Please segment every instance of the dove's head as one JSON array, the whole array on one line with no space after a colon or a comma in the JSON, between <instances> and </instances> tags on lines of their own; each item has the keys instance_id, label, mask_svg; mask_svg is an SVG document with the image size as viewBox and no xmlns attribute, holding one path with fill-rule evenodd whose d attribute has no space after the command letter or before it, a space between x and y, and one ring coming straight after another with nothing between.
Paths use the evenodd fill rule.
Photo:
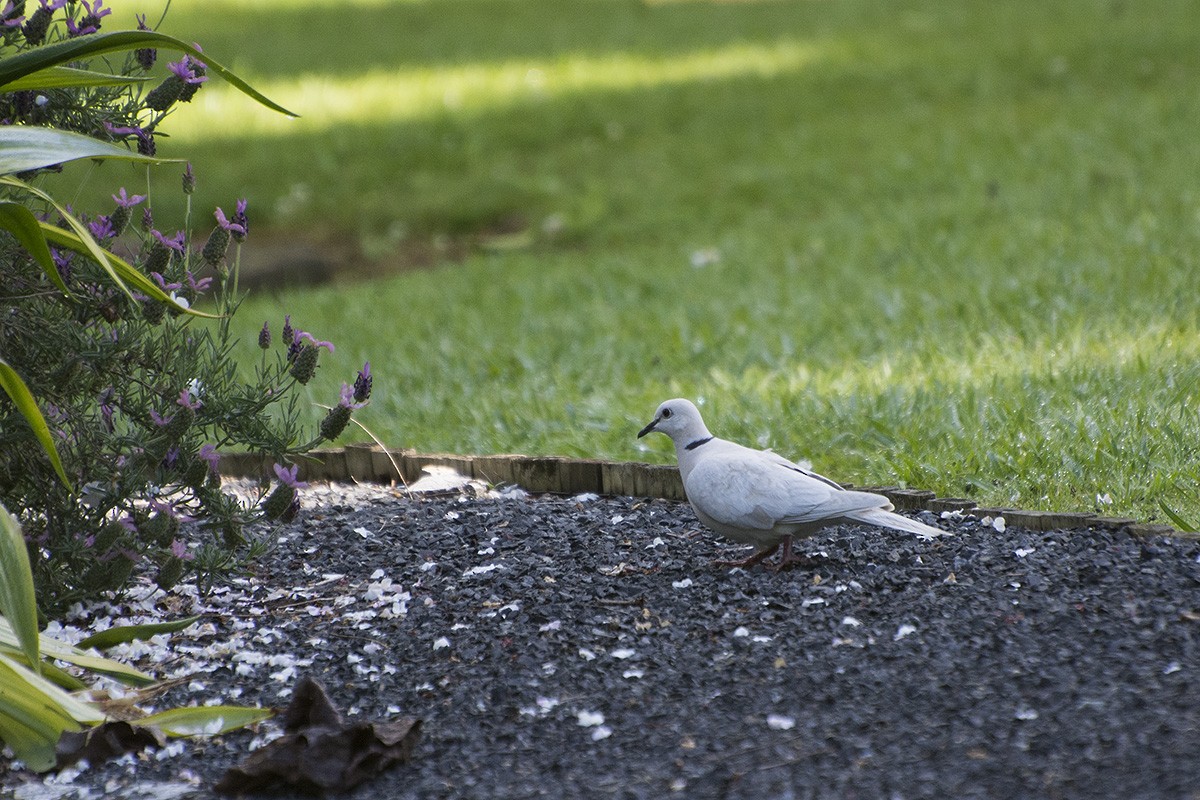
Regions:
<instances>
[{"instance_id":1,"label":"dove's head","mask_svg":"<svg viewBox=\"0 0 1200 800\"><path fill-rule=\"evenodd\" d=\"M653 420L637 434L639 438L655 431L661 432L671 437L678 447L697 441L711 437L696 406L687 399L677 398L663 402L657 409Z\"/></svg>"}]
</instances>

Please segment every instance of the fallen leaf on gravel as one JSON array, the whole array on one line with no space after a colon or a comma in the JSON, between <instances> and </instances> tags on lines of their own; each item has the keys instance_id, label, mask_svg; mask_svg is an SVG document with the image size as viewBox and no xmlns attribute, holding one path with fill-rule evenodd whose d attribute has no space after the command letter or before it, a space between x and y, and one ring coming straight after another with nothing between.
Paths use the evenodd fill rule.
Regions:
<instances>
[{"instance_id":1,"label":"fallen leaf on gravel","mask_svg":"<svg viewBox=\"0 0 1200 800\"><path fill-rule=\"evenodd\" d=\"M293 699L283 716L284 735L252 753L240 764L229 769L214 788L219 793L237 795L270 791L289 786L311 794L346 791L398 763L408 763L420 734L421 720L408 716L385 722L358 722L346 724L319 682L306 676L297 683Z\"/></svg>"},{"instance_id":2,"label":"fallen leaf on gravel","mask_svg":"<svg viewBox=\"0 0 1200 800\"><path fill-rule=\"evenodd\" d=\"M166 740L162 734L148 727L136 726L124 721L113 721L100 724L85 731L67 731L61 735L56 746L56 766L61 769L83 759L94 765L127 753L138 752L147 747L162 747Z\"/></svg>"}]
</instances>

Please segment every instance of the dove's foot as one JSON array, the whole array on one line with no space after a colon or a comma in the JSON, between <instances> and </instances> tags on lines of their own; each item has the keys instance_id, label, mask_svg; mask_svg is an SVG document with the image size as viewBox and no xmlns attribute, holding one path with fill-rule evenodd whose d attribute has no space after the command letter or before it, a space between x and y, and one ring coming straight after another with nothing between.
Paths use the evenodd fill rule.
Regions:
<instances>
[{"instance_id":1,"label":"dove's foot","mask_svg":"<svg viewBox=\"0 0 1200 800\"><path fill-rule=\"evenodd\" d=\"M771 566L771 569L777 572L796 567L812 567L817 565L817 560L807 556L793 554L793 541L791 536L787 536L782 543L783 545L783 552L778 563Z\"/></svg>"},{"instance_id":2,"label":"dove's foot","mask_svg":"<svg viewBox=\"0 0 1200 800\"><path fill-rule=\"evenodd\" d=\"M747 568L755 565L759 563L776 552L780 546L778 543L766 549L757 551L748 558L741 560L718 560L713 562L714 566L721 566ZM789 550L790 548L790 538L789 540Z\"/></svg>"}]
</instances>

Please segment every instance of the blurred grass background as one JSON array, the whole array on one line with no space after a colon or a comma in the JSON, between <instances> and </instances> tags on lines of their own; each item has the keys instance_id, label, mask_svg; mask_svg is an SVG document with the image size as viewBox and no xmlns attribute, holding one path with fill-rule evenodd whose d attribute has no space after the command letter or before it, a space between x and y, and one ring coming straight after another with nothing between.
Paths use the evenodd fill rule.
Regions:
<instances>
[{"instance_id":1,"label":"blurred grass background","mask_svg":"<svg viewBox=\"0 0 1200 800\"><path fill-rule=\"evenodd\" d=\"M1200 5L1192 0L962 0L661 0L412 0L376 2L175 0L161 30L193 41L302 118L275 117L213 80L167 124L158 152L191 160L199 178L197 213L250 198L250 248L297 240L349 254L370 275L281 294L256 290L239 315L248 362L264 319L278 331L284 314L338 347L308 389L314 402L336 402L337 388L368 358L377 376L372 406L356 415L390 446L457 452L518 452L671 461L669 442L633 439L660 400L679 394L697 399L716 433L811 461L818 471L859 484L904 484L991 503L1162 518L1159 502L1200 520L1200 269ZM132 167L71 167L58 180L84 209L121 186L143 187L147 177ZM156 219L182 219L178 168L151 173ZM144 10L156 21L162 3L126 2L106 30Z\"/></svg>"}]
</instances>

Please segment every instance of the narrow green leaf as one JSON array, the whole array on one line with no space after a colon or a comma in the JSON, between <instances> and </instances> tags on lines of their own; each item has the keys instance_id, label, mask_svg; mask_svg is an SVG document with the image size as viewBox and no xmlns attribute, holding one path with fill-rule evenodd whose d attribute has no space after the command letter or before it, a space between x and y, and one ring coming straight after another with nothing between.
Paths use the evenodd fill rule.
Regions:
<instances>
[{"instance_id":1,"label":"narrow green leaf","mask_svg":"<svg viewBox=\"0 0 1200 800\"><path fill-rule=\"evenodd\" d=\"M103 251L106 255L110 277L122 287L128 283L147 296L169 305L173 305L184 313L205 318L216 319L221 316L176 305L162 289L129 263L109 251ZM74 232L43 222L41 228L49 243L73 251L90 258L94 258L93 251L87 240L82 238ZM0 183L4 183L7 179L0 177ZM90 239L91 234L85 234Z\"/></svg>"},{"instance_id":2,"label":"narrow green leaf","mask_svg":"<svg viewBox=\"0 0 1200 800\"><path fill-rule=\"evenodd\" d=\"M188 736L215 735L242 728L269 718L275 714L272 710L258 707L230 706L217 705L169 709L138 720L139 725L154 725L170 736Z\"/></svg>"},{"instance_id":3,"label":"narrow green leaf","mask_svg":"<svg viewBox=\"0 0 1200 800\"><path fill-rule=\"evenodd\" d=\"M52 66L17 79L6 85L4 90L12 92L24 90L81 87L98 87L126 85L144 83L149 78L110 74L61 66Z\"/></svg>"},{"instance_id":4,"label":"narrow green leaf","mask_svg":"<svg viewBox=\"0 0 1200 800\"><path fill-rule=\"evenodd\" d=\"M9 231L36 260L50 279L65 295L70 293L58 270L40 227L40 221L27 207L15 202L0 202L0 227Z\"/></svg>"},{"instance_id":5,"label":"narrow green leaf","mask_svg":"<svg viewBox=\"0 0 1200 800\"><path fill-rule=\"evenodd\" d=\"M192 625L202 617L198 615L168 622L113 627L92 635L77 643L77 647L85 650L91 648L103 650L118 644L125 643L136 640L144 640L161 633L177 632Z\"/></svg>"},{"instance_id":6,"label":"narrow green leaf","mask_svg":"<svg viewBox=\"0 0 1200 800\"><path fill-rule=\"evenodd\" d=\"M54 128L25 125L9 125L0 127L0 174L14 174L85 158L98 158L128 160L156 164L179 160L148 157L120 146L77 133Z\"/></svg>"},{"instance_id":7,"label":"narrow green leaf","mask_svg":"<svg viewBox=\"0 0 1200 800\"><path fill-rule=\"evenodd\" d=\"M29 724L59 725L62 719L82 723L93 723L103 721L105 715L94 705L81 700L4 655L0 653L0 705L0 714L6 708Z\"/></svg>"},{"instance_id":8,"label":"narrow green leaf","mask_svg":"<svg viewBox=\"0 0 1200 800\"><path fill-rule=\"evenodd\" d=\"M1161 509L1170 520L1175 527L1182 532L1189 533L1196 533L1200 532L1195 525L1182 517L1169 507L1160 499L1158 503Z\"/></svg>"},{"instance_id":9,"label":"narrow green leaf","mask_svg":"<svg viewBox=\"0 0 1200 800\"><path fill-rule=\"evenodd\" d=\"M41 658L40 665L41 674L49 680L69 692L73 692L86 689L87 685L77 678L61 669L52 662ZM29 667L29 661L20 650L4 644L0 644L0 653L8 656L25 667Z\"/></svg>"},{"instance_id":10,"label":"narrow green leaf","mask_svg":"<svg viewBox=\"0 0 1200 800\"><path fill-rule=\"evenodd\" d=\"M244 93L271 109L293 117L298 116L267 98L223 66L195 47L173 37L153 31L117 31L70 39L43 47L34 48L0 61L0 86L8 91L8 85L19 79L52 66L80 60L110 52L133 50L148 47L174 50L190 54L205 63L209 74L216 74Z\"/></svg>"},{"instance_id":11,"label":"narrow green leaf","mask_svg":"<svg viewBox=\"0 0 1200 800\"><path fill-rule=\"evenodd\" d=\"M128 685L143 686L153 683L154 679L149 675L123 663L84 651L68 643L40 634L38 640L38 647L43 658L63 661L88 670L109 676ZM17 639L9 623L4 617L0 617L0 644L16 649Z\"/></svg>"},{"instance_id":12,"label":"narrow green leaf","mask_svg":"<svg viewBox=\"0 0 1200 800\"><path fill-rule=\"evenodd\" d=\"M26 545L19 521L0 503L0 613L9 623L15 634L20 650L34 670L38 670L40 663L38 639L36 596Z\"/></svg>"},{"instance_id":13,"label":"narrow green leaf","mask_svg":"<svg viewBox=\"0 0 1200 800\"><path fill-rule=\"evenodd\" d=\"M27 386L13 368L0 357L0 386L9 396L27 421L45 451L61 481L70 489L71 484L66 474L56 449L47 424Z\"/></svg>"},{"instance_id":14,"label":"narrow green leaf","mask_svg":"<svg viewBox=\"0 0 1200 800\"><path fill-rule=\"evenodd\" d=\"M39 773L48 771L56 765L56 745L61 732L56 736L32 728L20 722L6 709L3 695L0 693L0 741L8 745L13 751L17 759L25 763L28 768Z\"/></svg>"}]
</instances>

